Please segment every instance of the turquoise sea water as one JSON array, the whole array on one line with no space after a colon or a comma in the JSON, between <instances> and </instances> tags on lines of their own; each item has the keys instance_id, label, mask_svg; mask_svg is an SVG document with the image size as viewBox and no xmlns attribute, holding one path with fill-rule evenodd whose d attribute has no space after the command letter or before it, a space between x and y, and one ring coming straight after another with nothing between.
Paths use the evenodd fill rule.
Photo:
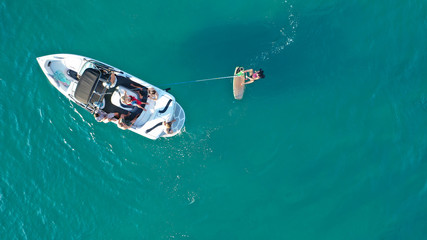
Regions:
<instances>
[{"instance_id":1,"label":"turquoise sea water","mask_svg":"<svg viewBox=\"0 0 427 240\"><path fill-rule=\"evenodd\" d=\"M38 1L4 0L0 3L0 108L4 114L0 121L0 239L427 239L427 229L427 2L422 0L406 1L270 0L261 2L249 0L199 2L191 1ZM96 123L90 114L69 101L51 86L36 62L36 57L56 53L71 53L91 57L110 64L156 85L231 75L236 65L264 69L267 78L248 86L243 101L233 100L231 79L171 87L172 93L185 110L187 117L185 132L173 138L153 141L109 124Z\"/></svg>"}]
</instances>

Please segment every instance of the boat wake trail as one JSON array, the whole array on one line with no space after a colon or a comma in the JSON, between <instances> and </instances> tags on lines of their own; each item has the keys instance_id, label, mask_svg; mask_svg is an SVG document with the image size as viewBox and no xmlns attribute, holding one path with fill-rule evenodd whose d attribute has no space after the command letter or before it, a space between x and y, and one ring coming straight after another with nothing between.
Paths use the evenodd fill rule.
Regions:
<instances>
[{"instance_id":1,"label":"boat wake trail","mask_svg":"<svg viewBox=\"0 0 427 240\"><path fill-rule=\"evenodd\" d=\"M281 21L278 23L272 23L273 27L276 28L276 24L279 31L279 38L271 43L271 47L269 49L262 52L257 56L251 60L250 64L254 67L265 61L269 60L271 57L280 53L288 46L293 43L296 35L296 31L298 26L297 20L293 12L293 5L286 0L283 3L283 8L287 16L286 20Z\"/></svg>"}]
</instances>

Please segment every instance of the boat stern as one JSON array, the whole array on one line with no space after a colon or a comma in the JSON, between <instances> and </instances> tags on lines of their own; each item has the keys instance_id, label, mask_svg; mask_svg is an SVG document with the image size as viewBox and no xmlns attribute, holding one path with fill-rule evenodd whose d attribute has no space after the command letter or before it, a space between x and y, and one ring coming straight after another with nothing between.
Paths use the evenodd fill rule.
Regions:
<instances>
[{"instance_id":1,"label":"boat stern","mask_svg":"<svg viewBox=\"0 0 427 240\"><path fill-rule=\"evenodd\" d=\"M177 101L175 104L175 109L173 113L172 118L171 120L175 120L175 121L172 125L172 133L168 134L165 134L161 137L171 137L176 135L180 133L182 130L184 126L185 122L185 113L183 109Z\"/></svg>"}]
</instances>

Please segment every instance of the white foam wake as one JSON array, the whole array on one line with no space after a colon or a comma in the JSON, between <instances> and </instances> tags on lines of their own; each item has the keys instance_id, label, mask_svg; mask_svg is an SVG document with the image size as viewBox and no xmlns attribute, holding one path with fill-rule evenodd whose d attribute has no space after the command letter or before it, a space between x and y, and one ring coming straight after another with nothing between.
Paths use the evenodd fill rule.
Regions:
<instances>
[{"instance_id":1,"label":"white foam wake","mask_svg":"<svg viewBox=\"0 0 427 240\"><path fill-rule=\"evenodd\" d=\"M270 59L271 57L280 53L288 46L292 44L294 41L298 24L297 20L293 12L293 5L286 0L283 3L283 7L287 13L288 16L285 23L279 23L279 32L280 36L278 40L271 42L271 48L262 52L251 60L251 65L254 66L259 65L259 63L263 62Z\"/></svg>"}]
</instances>

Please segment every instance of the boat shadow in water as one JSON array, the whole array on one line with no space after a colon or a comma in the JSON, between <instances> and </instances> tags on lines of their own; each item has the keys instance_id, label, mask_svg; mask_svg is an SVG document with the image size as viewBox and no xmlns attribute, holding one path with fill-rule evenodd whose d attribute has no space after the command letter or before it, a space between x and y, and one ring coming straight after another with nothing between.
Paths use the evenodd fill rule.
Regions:
<instances>
[{"instance_id":1,"label":"boat shadow in water","mask_svg":"<svg viewBox=\"0 0 427 240\"><path fill-rule=\"evenodd\" d=\"M288 82L288 78L284 77L283 65L286 65L291 58L284 50L280 54L274 55L275 59L279 58L280 64L273 63L277 60L272 61L268 61L260 57L267 52L271 52L276 46L279 41L285 43L282 29L279 25L260 22L260 23L221 26L209 28L199 31L187 39L180 48L182 52L179 56L183 56L182 61L189 66L198 66L191 72L196 76L210 77L211 76L231 76L236 66L242 66L247 69L251 68L256 69L262 68L266 74L266 81L262 80L256 83L256 90L269 95L274 91L280 92L287 88ZM248 86L248 95L254 88L254 86Z\"/></svg>"},{"instance_id":2,"label":"boat shadow in water","mask_svg":"<svg viewBox=\"0 0 427 240\"><path fill-rule=\"evenodd\" d=\"M283 94L284 91L289 91L296 88L317 88L320 84L324 85L338 80L338 78L328 78L326 83L324 76L338 76L342 69L336 66L343 66L350 61L343 56L343 52L351 50L351 44L346 41L344 29L328 24L319 24L319 22L326 23L333 22L334 18L326 13L309 17L299 23L297 29L293 29L288 26L284 28L278 24L263 22L248 24L215 27L202 30L189 37L185 43L181 46L183 59L189 66L202 66L194 69L193 73L198 76L216 76L231 73L236 66L243 66L247 68L262 68L266 75L266 79L256 83L256 91L269 93L265 95ZM249 95L253 86L248 86ZM291 36L291 41L287 38ZM281 51L276 51L279 47ZM264 54L269 56L264 58Z\"/></svg>"},{"instance_id":3,"label":"boat shadow in water","mask_svg":"<svg viewBox=\"0 0 427 240\"><path fill-rule=\"evenodd\" d=\"M190 66L205 66L201 69L195 69L195 73L200 76L215 75L219 73L233 73L234 67L243 65L248 68L250 64L250 60L255 57L259 52L269 48L271 44L271 39L277 37L267 24L246 24L244 25L232 25L207 28L190 35L180 48L182 52L180 54L183 61Z\"/></svg>"}]
</instances>

